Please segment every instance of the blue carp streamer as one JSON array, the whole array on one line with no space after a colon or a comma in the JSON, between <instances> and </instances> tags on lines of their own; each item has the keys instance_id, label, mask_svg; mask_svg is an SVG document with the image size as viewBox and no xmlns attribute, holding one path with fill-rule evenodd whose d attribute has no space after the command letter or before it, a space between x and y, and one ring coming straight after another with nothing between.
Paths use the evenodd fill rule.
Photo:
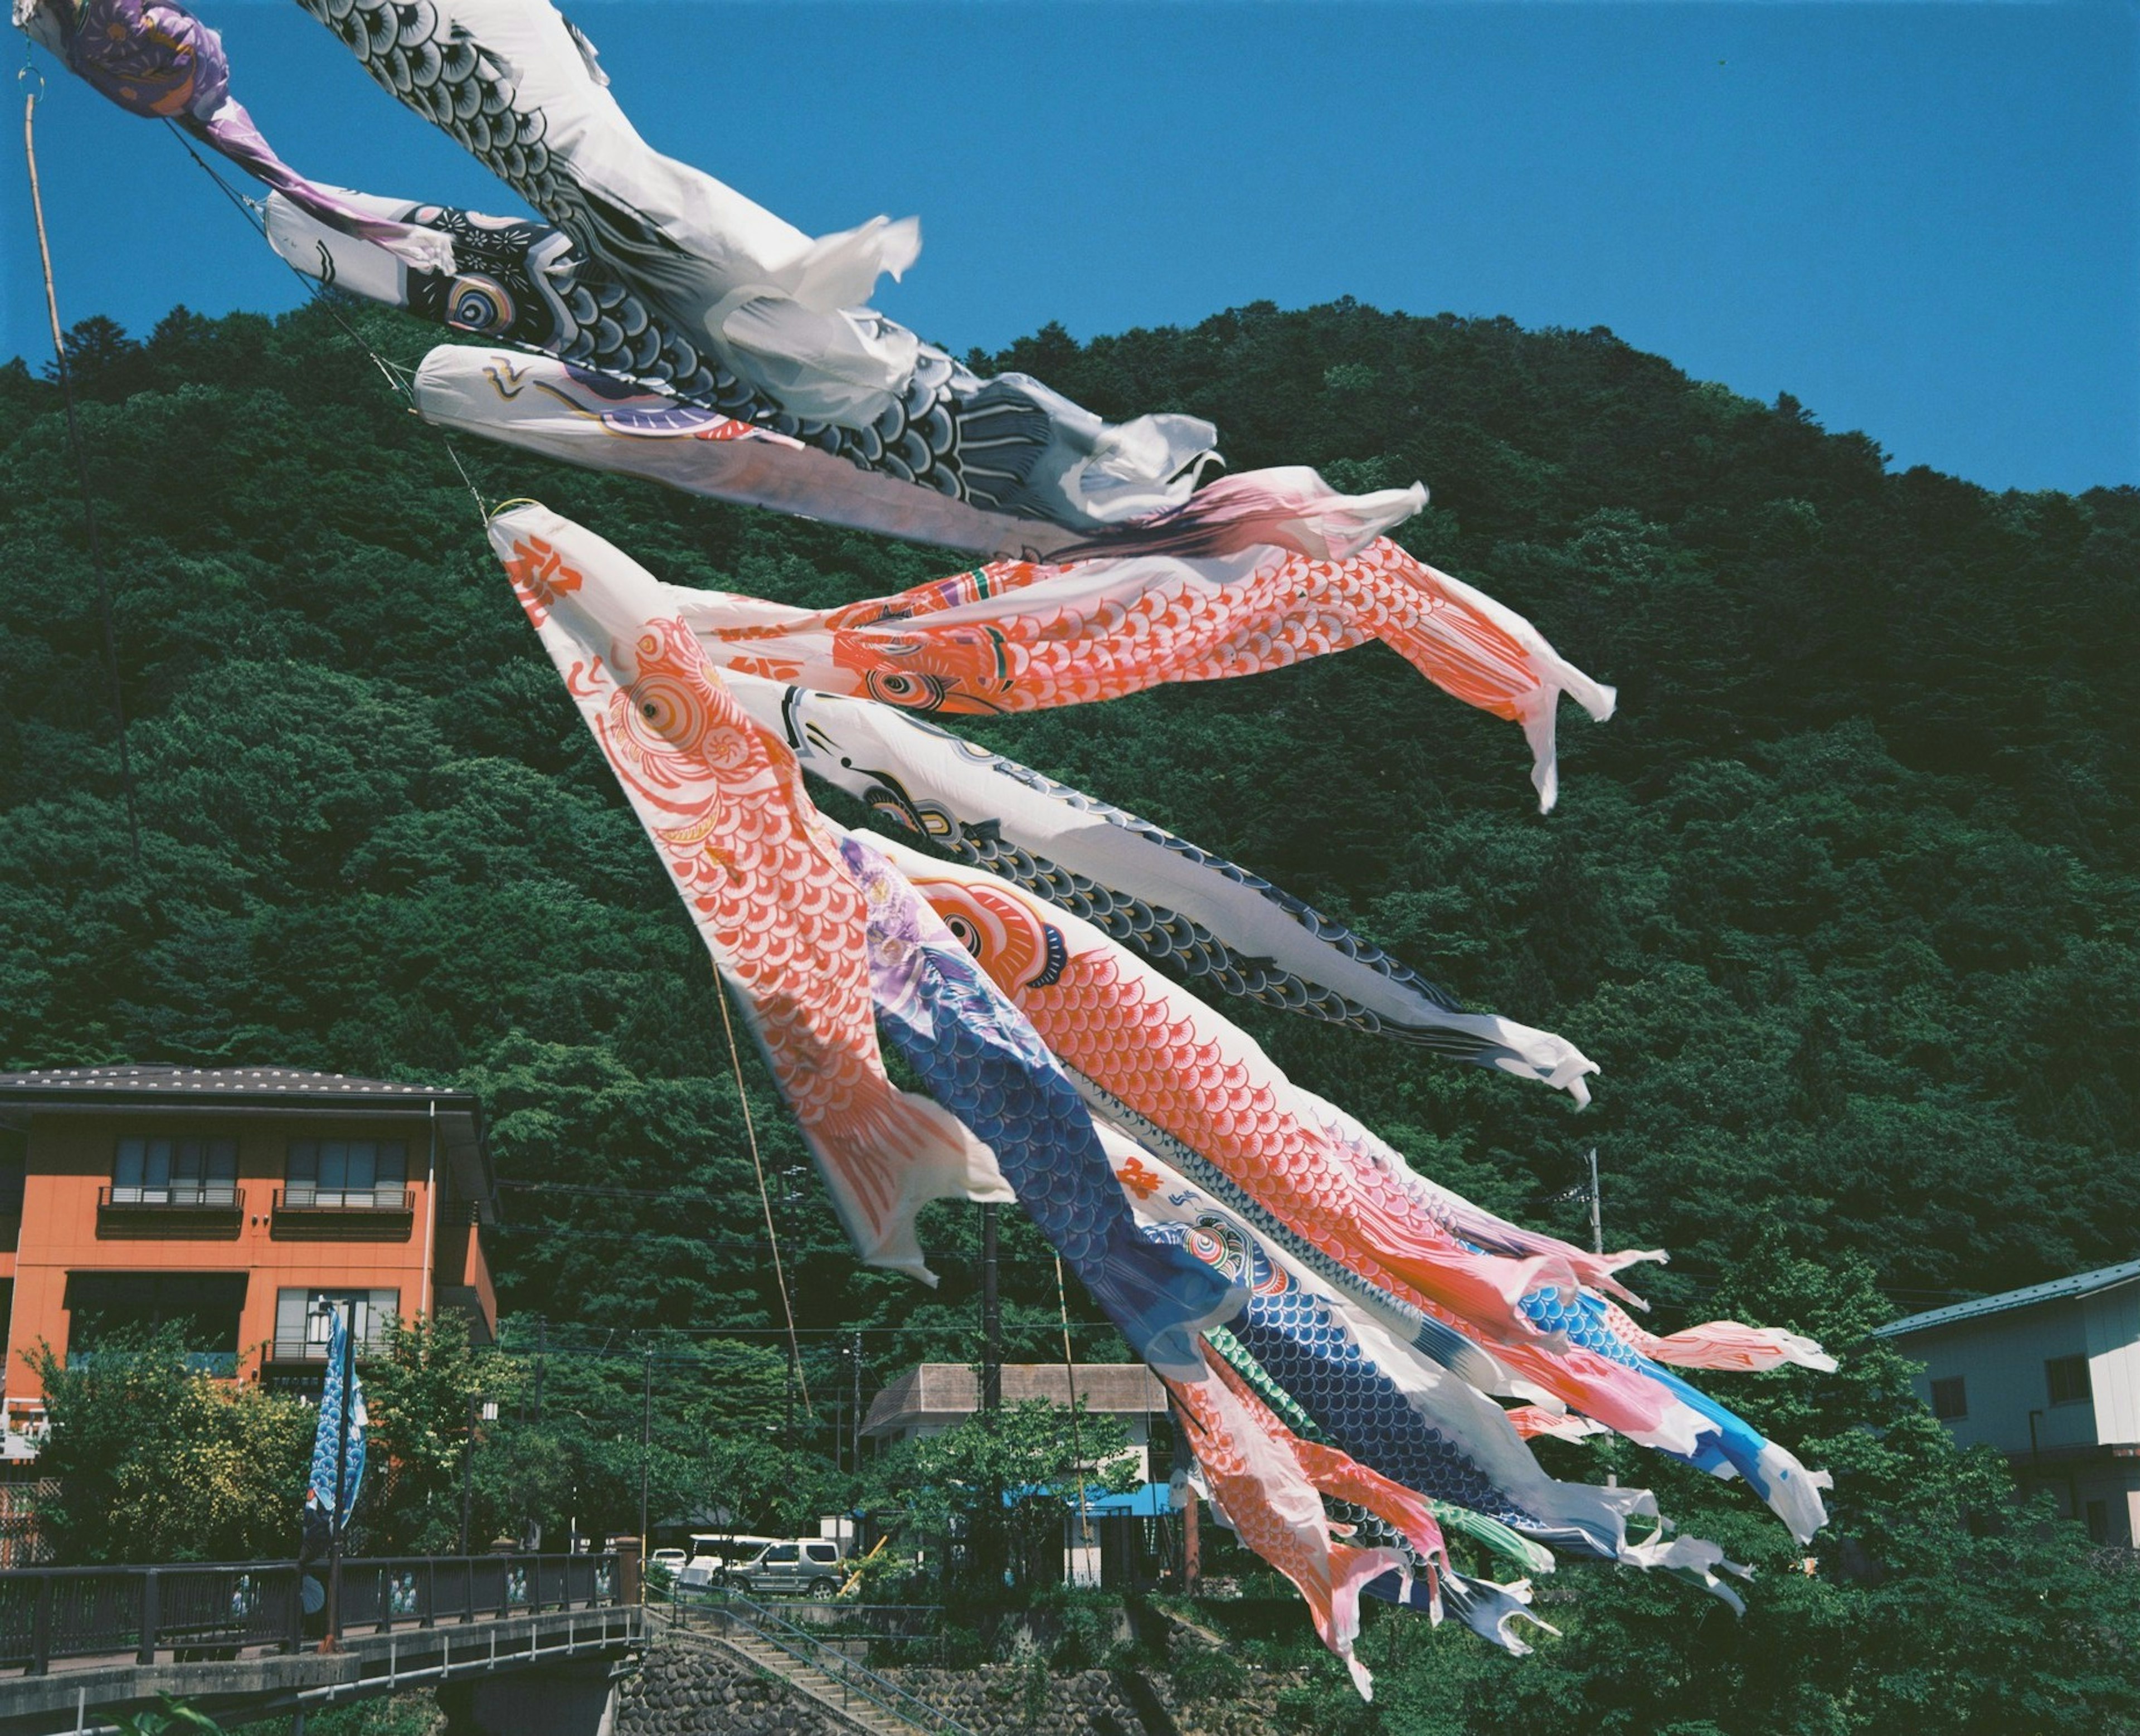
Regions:
<instances>
[{"instance_id":1,"label":"blue carp streamer","mask_svg":"<svg viewBox=\"0 0 2140 1736\"><path fill-rule=\"evenodd\" d=\"M936 1099L994 1151L1002 1174L1027 1211L1136 1350L1164 1375L1200 1380L1205 1368L1195 1341L1199 1329L1236 1312L1243 1299L1239 1288L1185 1250L1157 1247L1139 1233L1081 1097L1023 1017L995 988L942 922L883 856L862 839L849 834L842 841L842 858L866 895L871 978L882 1031Z\"/></svg>"}]
</instances>

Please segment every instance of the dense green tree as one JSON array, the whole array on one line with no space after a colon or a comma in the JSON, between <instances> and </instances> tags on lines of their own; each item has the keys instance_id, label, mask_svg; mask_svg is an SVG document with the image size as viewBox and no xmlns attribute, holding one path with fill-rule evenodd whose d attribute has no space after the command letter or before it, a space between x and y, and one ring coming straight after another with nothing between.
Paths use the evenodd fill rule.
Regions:
<instances>
[{"instance_id":1,"label":"dense green tree","mask_svg":"<svg viewBox=\"0 0 2140 1736\"><path fill-rule=\"evenodd\" d=\"M1563 1032L1603 1065L1593 1107L1309 1022L1228 1005L1299 1080L1348 1106L1433 1174L1497 1209L1575 1236L1588 1228L1561 1194L1595 1143L1611 1241L1675 1251L1644 1282L1666 1324L1734 1307L1858 1341L1874 1307L1920 1307L2130 1257L2140 1213L2140 750L2130 645L2140 624L2140 490L2003 494L1921 468L1894 473L1874 441L1686 375L1602 331L1525 332L1509 321L1394 316L1347 301L1077 342L1054 326L980 362L1031 370L1108 414L1184 409L1216 421L1234 466L1309 462L1349 488L1426 480L1434 505L1399 532L1406 547L1505 601L1621 694L1608 726L1567 720L1559 811L1534 813L1516 733L1437 694L1378 646L1279 673L960 728L1236 858L1488 1007ZM905 1366L976 1353L974 1214L938 1205L922 1225L940 1289L857 1267L754 1055L731 1061L704 954L491 560L459 471L323 309L274 320L174 314L144 341L86 326L72 348L113 594L143 838L130 864L96 607L56 387L18 364L0 380L0 1060L26 1067L130 1059L297 1064L447 1080L484 1093L508 1209L494 1259L518 1361L539 1318L552 1352L475 1454L479 1527L636 1529L640 1481L677 1513L710 1500L777 1529L839 1497L828 1401ZM2038 1526L1906 1400L1899 1369L1863 1356L1842 1376L1717 1383L1843 1476L1815 1576L1739 1493L1604 1454L1766 1572L1743 1624L1669 1585L1569 1571L1585 1597L1553 1610L1566 1636L1519 1667L1434 1640L1438 1692L1387 1697L1420 1730L1499 1704L1548 1727L2053 1729L2127 1715L2099 1683L2127 1582L2096 1586L2068 1531ZM723 508L469 444L459 457L485 496L533 494L596 525L666 579L821 606L900 589L961 562L844 531ZM1005 1307L1015 1355L1053 1358L1058 1298L1046 1247L1016 1214L1005 1220ZM724 1415L667 1358L727 1335L738 1400ZM434 336L375 309L340 309L366 342L407 365ZM778 1225L802 1353L791 1375L763 1219ZM1079 1355L1123 1353L1072 1286ZM637 1430L648 1349L660 1355L654 1451ZM2031 1645L2072 1662L2070 1692L2031 1674ZM514 1462L545 1466L542 1487L488 1480Z\"/></svg>"},{"instance_id":2,"label":"dense green tree","mask_svg":"<svg viewBox=\"0 0 2140 1736\"><path fill-rule=\"evenodd\" d=\"M194 1367L181 1328L150 1331L120 1328L105 1336L95 1355L69 1363L42 1345L27 1359L42 1386L50 1434L38 1456L42 1488L35 1505L39 1534L60 1564L277 1558L294 1555L315 1420L310 1408L248 1386L233 1386Z\"/></svg>"}]
</instances>

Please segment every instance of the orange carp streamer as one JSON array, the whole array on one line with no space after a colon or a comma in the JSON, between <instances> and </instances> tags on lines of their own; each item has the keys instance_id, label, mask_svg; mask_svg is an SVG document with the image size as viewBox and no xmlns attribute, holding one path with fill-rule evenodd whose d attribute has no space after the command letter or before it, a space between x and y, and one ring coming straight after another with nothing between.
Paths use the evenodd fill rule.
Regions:
<instances>
[{"instance_id":1,"label":"orange carp streamer","mask_svg":"<svg viewBox=\"0 0 2140 1736\"><path fill-rule=\"evenodd\" d=\"M524 608L686 905L721 975L732 988L828 1184L844 1224L867 1261L927 1277L913 1224L920 1206L936 1198L1012 1199L989 1150L939 1106L896 1090L886 1076L876 1034L866 946L866 904L804 792L793 754L739 707L686 629L663 609L658 584L616 549L532 503L500 513L490 521L490 540Z\"/></svg>"},{"instance_id":2,"label":"orange carp streamer","mask_svg":"<svg viewBox=\"0 0 2140 1736\"><path fill-rule=\"evenodd\" d=\"M1265 547L1210 560L1144 555L1050 566L1004 561L898 594L828 611L802 611L740 596L675 589L670 595L715 663L772 680L931 714L985 715L1099 702L1161 684L1256 674L1381 639L1446 693L1522 726L1534 752L1533 780L1544 809L1557 799L1555 718L1559 694L1568 693L1598 722L1612 715L1615 692L1568 664L1525 619L1381 537L1349 559L1322 559Z\"/></svg>"},{"instance_id":3,"label":"orange carp streamer","mask_svg":"<svg viewBox=\"0 0 2140 1736\"><path fill-rule=\"evenodd\" d=\"M1082 1084L1103 1098L1102 1113L1128 1119L1133 1136L1161 1139L1202 1186L1219 1181L1367 1285L1491 1346L1494 1355L1537 1386L1647 1445L1691 1452L1700 1433L1699 1421L1637 1371L1539 1332L1514 1305L1539 1287L1578 1293L1566 1261L1545 1253L1518 1259L1480 1254L1463 1245L1381 1170L1322 1135L1292 1111L1290 1082L1249 1036L1081 919L984 872L933 861L887 839L876 841Z\"/></svg>"}]
</instances>

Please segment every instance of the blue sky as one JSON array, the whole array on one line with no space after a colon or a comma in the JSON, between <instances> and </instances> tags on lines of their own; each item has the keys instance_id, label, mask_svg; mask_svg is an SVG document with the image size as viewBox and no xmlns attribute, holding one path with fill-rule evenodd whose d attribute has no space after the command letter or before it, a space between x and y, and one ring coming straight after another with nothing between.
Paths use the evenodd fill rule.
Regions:
<instances>
[{"instance_id":1,"label":"blue sky","mask_svg":"<svg viewBox=\"0 0 2140 1736\"><path fill-rule=\"evenodd\" d=\"M2133 4L1397 4L1283 0L582 0L570 9L600 47L616 91L646 136L816 232L885 213L923 218L923 257L878 303L953 350L1001 343L1056 318L1081 336L1196 318L1254 299L1298 306L1342 296L1419 313L1505 314L1528 326L1606 326L1690 371L1763 400L1789 390L1833 429L1864 429L1894 455L2003 488L2140 483L2140 13ZM169 307L283 309L302 292L163 130L121 114L42 57L50 88L38 134L64 318L103 311L142 331ZM196 0L230 48L236 90L287 159L316 179L499 211L521 208L478 164L372 86L336 41L287 0ZM18 135L11 126L0 188L0 354L47 352Z\"/></svg>"}]
</instances>

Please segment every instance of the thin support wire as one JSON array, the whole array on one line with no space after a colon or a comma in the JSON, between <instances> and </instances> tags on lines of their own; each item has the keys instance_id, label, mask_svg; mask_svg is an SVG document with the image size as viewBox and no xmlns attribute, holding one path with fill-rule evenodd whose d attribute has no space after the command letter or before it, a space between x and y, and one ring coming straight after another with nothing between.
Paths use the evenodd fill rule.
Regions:
<instances>
[{"instance_id":1,"label":"thin support wire","mask_svg":"<svg viewBox=\"0 0 2140 1736\"><path fill-rule=\"evenodd\" d=\"M24 135L29 183L57 375L62 391L68 441L75 461L91 566L96 582L110 708L115 723L132 867L137 875L140 872L140 839L126 717L123 701L110 594L102 555L86 451L78 422L72 375L57 306L54 275L42 198L34 139L34 113L40 93L35 89L26 93Z\"/></svg>"},{"instance_id":2,"label":"thin support wire","mask_svg":"<svg viewBox=\"0 0 2140 1736\"><path fill-rule=\"evenodd\" d=\"M1062 1261L1059 1253L1054 1258L1054 1272L1058 1292L1068 1400L1072 1449L1077 1469L1079 1535L1086 1539L1086 1547L1090 1547L1087 1486L1082 1456L1075 1365Z\"/></svg>"},{"instance_id":3,"label":"thin support wire","mask_svg":"<svg viewBox=\"0 0 2140 1736\"><path fill-rule=\"evenodd\" d=\"M364 353L412 413L415 409L412 370L380 355L341 313L322 283L303 272L277 253L277 256L341 330ZM166 121L167 127L198 167L207 175L259 236L266 237L266 223L261 204L239 193L204 158L184 131L175 122ZM432 428L474 503L479 521L487 526L491 510L452 441L442 429Z\"/></svg>"},{"instance_id":4,"label":"thin support wire","mask_svg":"<svg viewBox=\"0 0 2140 1736\"><path fill-rule=\"evenodd\" d=\"M799 1341L785 1278L778 1240L739 1055L728 1003L726 983L716 977L717 996L753 1166L773 1259L776 1285L781 1297L791 1356L806 1415L814 1415L800 1355Z\"/></svg>"}]
</instances>

